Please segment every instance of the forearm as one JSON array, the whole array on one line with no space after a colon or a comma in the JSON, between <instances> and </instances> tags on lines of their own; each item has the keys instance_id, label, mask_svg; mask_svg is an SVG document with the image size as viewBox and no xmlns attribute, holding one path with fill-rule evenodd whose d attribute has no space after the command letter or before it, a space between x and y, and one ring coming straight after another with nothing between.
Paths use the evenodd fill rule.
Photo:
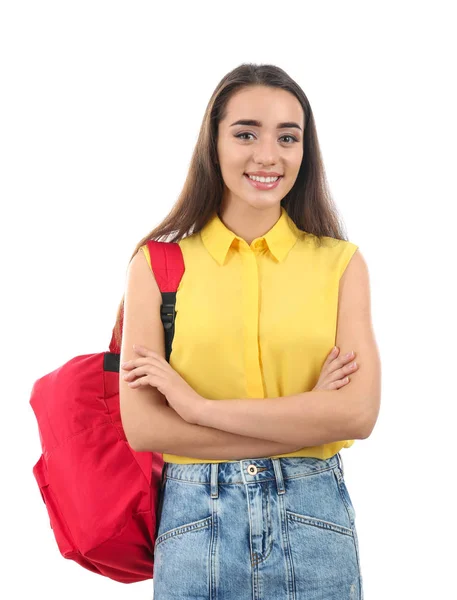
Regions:
<instances>
[{"instance_id":1,"label":"forearm","mask_svg":"<svg viewBox=\"0 0 457 600\"><path fill-rule=\"evenodd\" d=\"M251 458L262 457L296 451L302 447L290 442L285 443L236 434L209 427L189 423L182 419L170 406L154 406L153 422L151 418L150 435L145 434L145 439L140 451L158 452L212 460L239 460L245 458ZM145 422L149 419L145 418Z\"/></svg>"},{"instance_id":2,"label":"forearm","mask_svg":"<svg viewBox=\"0 0 457 600\"><path fill-rule=\"evenodd\" d=\"M197 424L240 435L272 440L282 443L290 443L298 447L315 446L341 440L361 438L362 424L361 412L358 401L351 393L344 390L323 391L319 390L276 398L207 400L198 418Z\"/></svg>"}]
</instances>

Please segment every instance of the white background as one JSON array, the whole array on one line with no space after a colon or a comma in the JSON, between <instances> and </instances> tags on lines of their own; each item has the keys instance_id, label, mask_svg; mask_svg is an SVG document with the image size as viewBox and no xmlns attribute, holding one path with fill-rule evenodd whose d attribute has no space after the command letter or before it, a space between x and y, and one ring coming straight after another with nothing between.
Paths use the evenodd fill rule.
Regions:
<instances>
[{"instance_id":1,"label":"white background","mask_svg":"<svg viewBox=\"0 0 457 600\"><path fill-rule=\"evenodd\" d=\"M456 273L456 160L455 21L451 18L453 2L172 2L164 7L154 2L60 2L3 1L0 10L0 149L2 328L1 502L2 506L0 595L10 600L28 597L50 600L151 599L153 580L126 586L92 573L60 556L32 470L41 453L37 424L28 400L34 381L76 355L107 350L117 308L123 294L127 264L138 241L167 215L181 191L207 102L220 78L243 62L272 63L286 70L305 91L313 109L328 179L350 240L360 247L370 270L373 324L382 360L382 405L373 435L342 451L346 480L355 508L366 600L450 598L455 592L455 497L451 492L456 479L455 433L456 303L454 280Z\"/></svg>"}]
</instances>

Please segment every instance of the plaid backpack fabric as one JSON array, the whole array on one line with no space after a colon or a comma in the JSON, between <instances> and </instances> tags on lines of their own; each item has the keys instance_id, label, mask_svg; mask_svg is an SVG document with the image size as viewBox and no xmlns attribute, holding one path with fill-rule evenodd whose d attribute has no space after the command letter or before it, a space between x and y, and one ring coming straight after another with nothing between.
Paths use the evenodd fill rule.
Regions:
<instances>
[{"instance_id":1,"label":"plaid backpack fabric","mask_svg":"<svg viewBox=\"0 0 457 600\"><path fill-rule=\"evenodd\" d=\"M38 423L42 454L32 470L44 501L59 550L63 557L75 561L84 568L122 583L133 583L153 578L154 556L158 512L164 463L162 454L154 452L135 452L128 443L121 422L119 396L120 347L115 343L114 329L108 351L77 356L39 379L33 385L30 402ZM166 359L170 357L174 331L176 292L184 272L183 256L178 243L151 241L147 241L153 273L162 294L161 317L165 331Z\"/></svg>"}]
</instances>

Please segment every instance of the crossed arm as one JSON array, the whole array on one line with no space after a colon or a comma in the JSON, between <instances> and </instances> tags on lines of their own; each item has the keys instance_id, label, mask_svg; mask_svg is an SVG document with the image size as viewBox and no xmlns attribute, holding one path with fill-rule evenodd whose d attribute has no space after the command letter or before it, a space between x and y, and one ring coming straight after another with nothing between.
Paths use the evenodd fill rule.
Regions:
<instances>
[{"instance_id":1,"label":"crossed arm","mask_svg":"<svg viewBox=\"0 0 457 600\"><path fill-rule=\"evenodd\" d=\"M313 391L277 398L206 400L196 423L188 423L160 400L154 408L148 403L156 398L146 393L144 408L136 427L151 434L150 439L145 435L141 446L137 445L136 450L161 452L182 455L226 460L291 452L304 447L348 439L364 439L371 434L379 414L381 387L381 369L378 351L371 324L370 293L368 270L361 253L357 249L341 277L339 287L337 331L335 343L340 349L342 355L353 349L359 368L351 374L350 383L336 391ZM160 415L161 427L156 427Z\"/></svg>"},{"instance_id":2,"label":"crossed arm","mask_svg":"<svg viewBox=\"0 0 457 600\"><path fill-rule=\"evenodd\" d=\"M348 439L364 439L370 435L376 422L380 407L381 383L381 368L379 354L371 322L370 288L367 264L358 249L353 256L340 280L336 342L342 355L354 349L359 367L352 375L350 383L338 390L326 391L318 390L277 398L207 400L196 424L242 435L302 446L312 446Z\"/></svg>"}]
</instances>

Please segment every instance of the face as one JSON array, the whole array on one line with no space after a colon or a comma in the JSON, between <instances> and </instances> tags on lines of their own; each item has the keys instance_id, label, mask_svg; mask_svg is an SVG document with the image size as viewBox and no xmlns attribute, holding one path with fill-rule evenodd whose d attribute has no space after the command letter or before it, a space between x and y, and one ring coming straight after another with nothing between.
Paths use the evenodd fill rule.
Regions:
<instances>
[{"instance_id":1,"label":"face","mask_svg":"<svg viewBox=\"0 0 457 600\"><path fill-rule=\"evenodd\" d=\"M218 159L224 183L224 206L233 203L244 205L244 208L270 208L278 205L294 185L299 171L303 155L304 112L297 98L289 92L281 89L262 86L247 87L233 95L228 102L226 118L219 123L217 145ZM252 174L258 171L273 172L281 176L277 183L268 189L262 189L248 180L246 173ZM259 124L234 124L240 120L256 120Z\"/></svg>"}]
</instances>

